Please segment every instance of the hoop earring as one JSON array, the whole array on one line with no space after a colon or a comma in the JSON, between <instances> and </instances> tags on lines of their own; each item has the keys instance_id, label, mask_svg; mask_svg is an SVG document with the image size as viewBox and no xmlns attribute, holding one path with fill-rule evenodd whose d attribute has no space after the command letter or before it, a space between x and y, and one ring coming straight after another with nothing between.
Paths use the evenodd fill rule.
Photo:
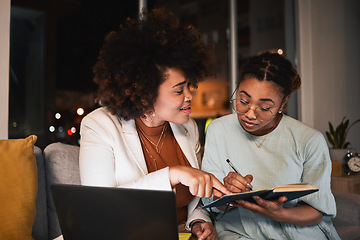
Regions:
<instances>
[{"instance_id":1,"label":"hoop earring","mask_svg":"<svg viewBox=\"0 0 360 240\"><path fill-rule=\"evenodd\" d=\"M155 113L153 112L151 115L151 117L146 115L144 120L149 123L150 122L152 122L153 121L155 117Z\"/></svg>"}]
</instances>

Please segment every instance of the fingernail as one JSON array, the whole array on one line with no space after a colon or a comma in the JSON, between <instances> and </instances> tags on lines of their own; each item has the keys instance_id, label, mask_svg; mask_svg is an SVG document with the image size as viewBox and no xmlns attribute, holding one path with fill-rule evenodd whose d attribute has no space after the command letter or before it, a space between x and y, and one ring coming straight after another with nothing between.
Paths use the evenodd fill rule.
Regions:
<instances>
[{"instance_id":1,"label":"fingernail","mask_svg":"<svg viewBox=\"0 0 360 240\"><path fill-rule=\"evenodd\" d=\"M251 189L254 187L249 183L246 183L246 186Z\"/></svg>"}]
</instances>

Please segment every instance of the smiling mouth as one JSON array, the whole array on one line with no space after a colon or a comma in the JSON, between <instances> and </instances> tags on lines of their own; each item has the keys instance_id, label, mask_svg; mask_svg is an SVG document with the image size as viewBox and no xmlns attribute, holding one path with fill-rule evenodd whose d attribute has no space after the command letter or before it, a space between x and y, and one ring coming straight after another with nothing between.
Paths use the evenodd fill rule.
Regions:
<instances>
[{"instance_id":1,"label":"smiling mouth","mask_svg":"<svg viewBox=\"0 0 360 240\"><path fill-rule=\"evenodd\" d=\"M187 107L180 108L181 111L186 110L191 110L191 106L187 106Z\"/></svg>"}]
</instances>

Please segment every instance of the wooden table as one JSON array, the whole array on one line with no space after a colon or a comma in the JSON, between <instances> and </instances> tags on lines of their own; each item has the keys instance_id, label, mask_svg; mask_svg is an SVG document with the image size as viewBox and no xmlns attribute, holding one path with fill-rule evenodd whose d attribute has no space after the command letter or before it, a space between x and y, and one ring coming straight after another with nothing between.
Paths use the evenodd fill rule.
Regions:
<instances>
[{"instance_id":1,"label":"wooden table","mask_svg":"<svg viewBox=\"0 0 360 240\"><path fill-rule=\"evenodd\" d=\"M331 188L333 192L334 192L355 193L360 194L360 174L356 174L358 175L347 175L335 177L334 175L331 179Z\"/></svg>"}]
</instances>

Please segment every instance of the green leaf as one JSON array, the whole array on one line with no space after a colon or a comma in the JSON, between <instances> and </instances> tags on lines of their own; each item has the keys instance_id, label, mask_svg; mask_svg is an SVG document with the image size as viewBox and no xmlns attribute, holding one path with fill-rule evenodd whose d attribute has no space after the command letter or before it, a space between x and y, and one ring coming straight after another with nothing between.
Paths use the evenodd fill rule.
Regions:
<instances>
[{"instance_id":1,"label":"green leaf","mask_svg":"<svg viewBox=\"0 0 360 240\"><path fill-rule=\"evenodd\" d=\"M335 148L334 138L332 134L327 131L326 130L326 135L330 144L334 147L332 148Z\"/></svg>"},{"instance_id":2,"label":"green leaf","mask_svg":"<svg viewBox=\"0 0 360 240\"><path fill-rule=\"evenodd\" d=\"M345 132L349 125L349 120L346 120L342 127L342 128L344 131Z\"/></svg>"},{"instance_id":3,"label":"green leaf","mask_svg":"<svg viewBox=\"0 0 360 240\"><path fill-rule=\"evenodd\" d=\"M336 128L334 129L333 125L329 121L329 131L326 131L326 135L329 142L333 147L334 148L343 148L341 149L347 148L350 143L346 141L348 132L351 127L360 122L360 118L351 124L350 123L348 118L347 120L345 115L342 120Z\"/></svg>"},{"instance_id":4,"label":"green leaf","mask_svg":"<svg viewBox=\"0 0 360 240\"><path fill-rule=\"evenodd\" d=\"M329 122L329 129L331 134L334 135L335 132L332 124Z\"/></svg>"},{"instance_id":5,"label":"green leaf","mask_svg":"<svg viewBox=\"0 0 360 240\"><path fill-rule=\"evenodd\" d=\"M339 146L344 146L346 139L346 131L349 124L349 120L344 121L346 122L342 122L342 125L340 126L339 135Z\"/></svg>"},{"instance_id":6,"label":"green leaf","mask_svg":"<svg viewBox=\"0 0 360 240\"><path fill-rule=\"evenodd\" d=\"M338 125L335 130L334 137L334 141L336 146L339 146L340 142L340 137L342 125L342 123Z\"/></svg>"}]
</instances>

